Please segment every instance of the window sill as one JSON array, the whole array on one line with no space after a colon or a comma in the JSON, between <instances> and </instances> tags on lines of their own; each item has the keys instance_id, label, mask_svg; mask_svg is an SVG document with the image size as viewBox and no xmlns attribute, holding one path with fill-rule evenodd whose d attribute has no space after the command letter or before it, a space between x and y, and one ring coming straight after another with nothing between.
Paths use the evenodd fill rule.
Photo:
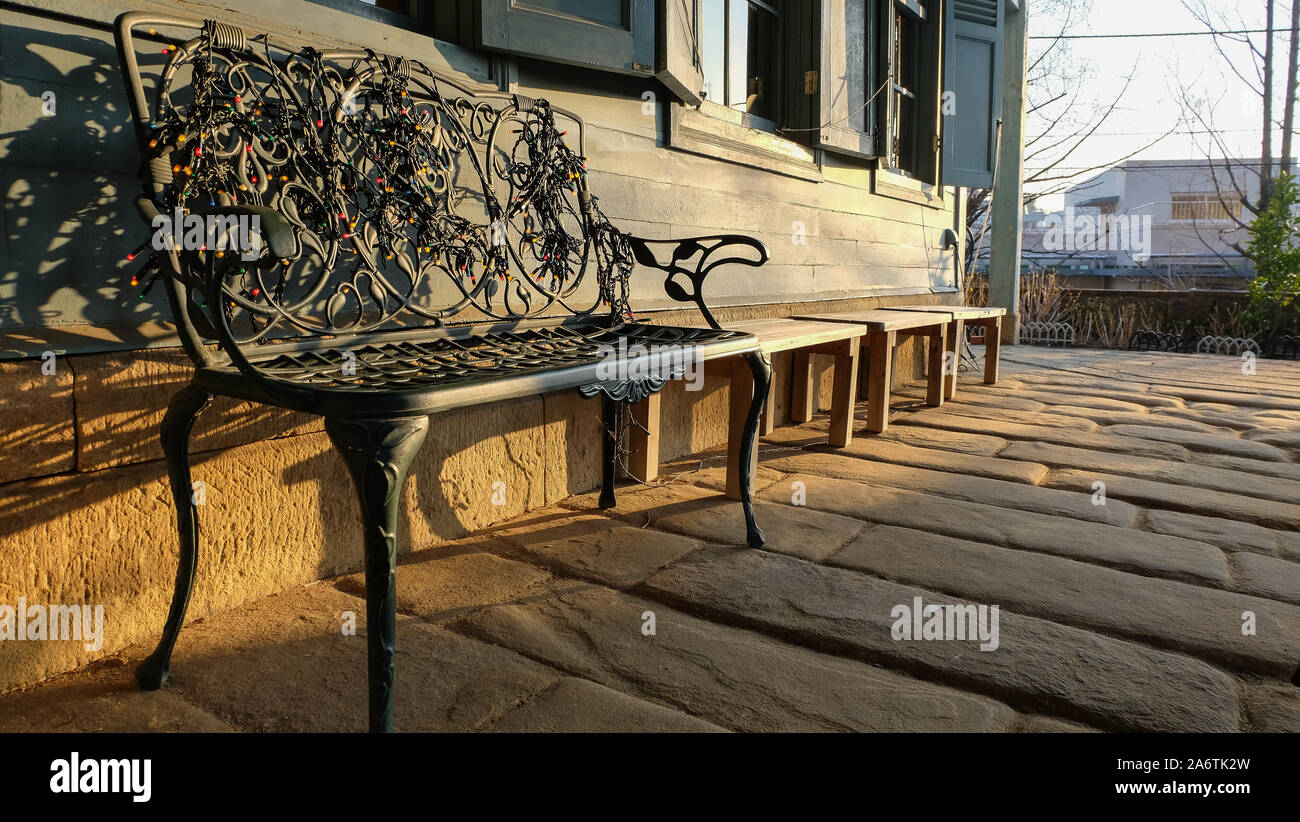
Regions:
<instances>
[{"instance_id":1,"label":"window sill","mask_svg":"<svg viewBox=\"0 0 1300 822\"><path fill-rule=\"evenodd\" d=\"M886 169L877 167L872 176L872 194L888 197L936 209L942 209L946 207L942 186L927 184Z\"/></svg>"},{"instance_id":2,"label":"window sill","mask_svg":"<svg viewBox=\"0 0 1300 822\"><path fill-rule=\"evenodd\" d=\"M679 104L670 104L668 144L671 148L817 182L823 181L823 175L812 150L800 144L754 126L755 118L705 100L699 110Z\"/></svg>"}]
</instances>

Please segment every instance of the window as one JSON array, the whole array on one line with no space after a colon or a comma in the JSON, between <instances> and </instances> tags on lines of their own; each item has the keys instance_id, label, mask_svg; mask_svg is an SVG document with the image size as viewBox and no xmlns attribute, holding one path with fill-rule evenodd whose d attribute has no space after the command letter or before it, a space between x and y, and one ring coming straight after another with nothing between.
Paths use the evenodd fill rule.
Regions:
<instances>
[{"instance_id":1,"label":"window","mask_svg":"<svg viewBox=\"0 0 1300 822\"><path fill-rule=\"evenodd\" d=\"M1217 194L1212 193L1177 193L1172 195L1172 219L1176 221L1230 221L1235 218L1230 209L1226 207Z\"/></svg>"},{"instance_id":2,"label":"window","mask_svg":"<svg viewBox=\"0 0 1300 822\"><path fill-rule=\"evenodd\" d=\"M933 0L892 0L888 25L887 71L889 103L885 108L885 128L884 165L891 170L928 183L937 183L938 123L937 119L938 71L937 27L927 9L927 3L933 6Z\"/></svg>"},{"instance_id":3,"label":"window","mask_svg":"<svg viewBox=\"0 0 1300 822\"><path fill-rule=\"evenodd\" d=\"M776 124L781 118L781 62L782 0L703 0L700 43L704 99Z\"/></svg>"},{"instance_id":4,"label":"window","mask_svg":"<svg viewBox=\"0 0 1300 822\"><path fill-rule=\"evenodd\" d=\"M411 14L411 0L358 0L358 2L397 13L407 15Z\"/></svg>"},{"instance_id":5,"label":"window","mask_svg":"<svg viewBox=\"0 0 1300 822\"><path fill-rule=\"evenodd\" d=\"M422 13L420 0L311 0L315 3L355 14L384 23L409 28L416 28Z\"/></svg>"}]
</instances>

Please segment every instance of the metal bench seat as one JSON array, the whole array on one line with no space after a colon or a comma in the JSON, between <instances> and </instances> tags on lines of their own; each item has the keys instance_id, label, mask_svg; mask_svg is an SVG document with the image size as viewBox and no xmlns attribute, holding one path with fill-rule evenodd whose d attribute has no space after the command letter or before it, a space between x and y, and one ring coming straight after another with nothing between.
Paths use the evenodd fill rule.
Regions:
<instances>
[{"instance_id":1,"label":"metal bench seat","mask_svg":"<svg viewBox=\"0 0 1300 822\"><path fill-rule=\"evenodd\" d=\"M307 392L304 409L325 416L413 415L601 383L609 370L665 378L680 376L679 353L701 362L756 351L760 345L753 335L739 331L628 323L612 325L597 324L539 325L525 328L494 326L451 329L433 336L423 330L309 344L297 343L267 346L249 361L259 374L278 388ZM276 400L233 365L199 369L195 384L209 391L272 404Z\"/></svg>"}]
</instances>

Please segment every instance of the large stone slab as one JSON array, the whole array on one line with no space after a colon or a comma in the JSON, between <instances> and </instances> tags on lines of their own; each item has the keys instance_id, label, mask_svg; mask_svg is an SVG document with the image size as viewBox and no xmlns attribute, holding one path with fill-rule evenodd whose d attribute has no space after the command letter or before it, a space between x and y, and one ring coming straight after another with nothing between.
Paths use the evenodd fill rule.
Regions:
<instances>
[{"instance_id":1,"label":"large stone slab","mask_svg":"<svg viewBox=\"0 0 1300 822\"><path fill-rule=\"evenodd\" d=\"M721 733L726 729L676 710L637 698L587 680L566 677L554 686L513 710L491 725L489 731L501 733Z\"/></svg>"},{"instance_id":2,"label":"large stone slab","mask_svg":"<svg viewBox=\"0 0 1300 822\"><path fill-rule=\"evenodd\" d=\"M1218 434L1231 434L1232 430L1189 419L1165 416L1155 419L1156 415L1144 411L1138 412L1107 409L1097 409L1066 405L1049 406L1044 412L1044 416L1064 415L1070 418L1082 418L1101 425L1133 424L1140 425L1158 424L1164 427Z\"/></svg>"},{"instance_id":3,"label":"large stone slab","mask_svg":"<svg viewBox=\"0 0 1300 822\"><path fill-rule=\"evenodd\" d=\"M1071 391L1062 389L1038 390L1027 388L1015 388L1005 389L1001 386L972 386L971 393L988 395L996 391L1005 390L1012 397L1036 401L1048 406L1072 405L1095 409L1103 409L1116 411L1143 412L1147 410L1150 399L1147 395L1137 395L1119 392L1126 399L1114 399L1116 392L1109 392L1109 396L1103 396L1094 391ZM1138 399L1147 399L1148 403L1139 402Z\"/></svg>"},{"instance_id":4,"label":"large stone slab","mask_svg":"<svg viewBox=\"0 0 1300 822\"><path fill-rule=\"evenodd\" d=\"M396 576L399 612L417 615L433 622L441 622L480 608L511 602L545 590L551 578L545 571L527 564L503 558L489 551L502 552L506 547L503 541L494 537L480 536L441 545L409 556L399 565ZM334 584L341 590L361 598L365 597L365 582L362 573L338 579Z\"/></svg>"},{"instance_id":5,"label":"large stone slab","mask_svg":"<svg viewBox=\"0 0 1300 822\"><path fill-rule=\"evenodd\" d=\"M322 584L267 598L243 609L218 615L186 627L178 641L168 687L187 701L246 731L359 732L367 729L365 601ZM394 727L400 731L467 731L486 727L524 701L554 685L561 677L556 671L504 649L460 636L414 618L398 617ZM345 612L354 613L358 630L354 636L341 633Z\"/></svg>"},{"instance_id":6,"label":"large stone slab","mask_svg":"<svg viewBox=\"0 0 1300 822\"><path fill-rule=\"evenodd\" d=\"M37 686L0 697L0 733L108 733L171 732L204 733L233 732L235 728L211 714L184 701L169 689L149 692L140 690L126 659L109 656L82 670L52 679Z\"/></svg>"},{"instance_id":7,"label":"large stone slab","mask_svg":"<svg viewBox=\"0 0 1300 822\"><path fill-rule=\"evenodd\" d=\"M799 453L771 461L767 464L789 474L807 473L870 484L923 492L950 499L980 503L1130 528L1136 520L1138 509L1125 503L1112 503L1102 506L1092 504L1092 491L1083 494L1066 492L985 477L856 459L835 453Z\"/></svg>"},{"instance_id":8,"label":"large stone slab","mask_svg":"<svg viewBox=\"0 0 1300 822\"><path fill-rule=\"evenodd\" d=\"M1179 398L1187 402L1220 403L1238 407L1300 411L1300 398L1292 398L1270 393L1262 393L1227 391L1188 386L1162 385L1152 389L1160 394Z\"/></svg>"},{"instance_id":9,"label":"large stone slab","mask_svg":"<svg viewBox=\"0 0 1300 822\"><path fill-rule=\"evenodd\" d=\"M1179 485L1126 476L1097 472L1062 469L1053 471L1044 484L1053 488L1073 490L1081 494L1091 493L1095 482L1105 482L1106 505L1101 507L1110 508L1118 500L1127 500L1144 506L1233 519L1265 527L1296 531L1300 529L1300 505L1195 487Z\"/></svg>"},{"instance_id":10,"label":"large stone slab","mask_svg":"<svg viewBox=\"0 0 1300 822\"><path fill-rule=\"evenodd\" d=\"M1008 395L1006 391L996 394L986 395L967 391L967 385L973 387L975 383L965 380L961 380L957 394L964 405L998 409L1009 409L1030 412L1038 412L1047 407L1045 403ZM924 401L927 397L927 388L922 384L903 387L894 390L890 395Z\"/></svg>"},{"instance_id":11,"label":"large stone slab","mask_svg":"<svg viewBox=\"0 0 1300 822\"><path fill-rule=\"evenodd\" d=\"M1300 498L1300 482L1263 477L1255 474L1193 463L1172 462L1148 457L1097 451L1048 443L1021 441L1009 444L1000 457L1070 469L1089 470L1104 473L1129 475L1171 484L1176 494L1176 486L1187 485L1216 490L1229 489L1236 493L1288 503Z\"/></svg>"},{"instance_id":12,"label":"large stone slab","mask_svg":"<svg viewBox=\"0 0 1300 822\"><path fill-rule=\"evenodd\" d=\"M549 509L527 517L522 524L511 523L495 533L509 546L510 553L562 574L619 588L631 587L666 565L702 547L703 543L681 535L634 525L617 518L569 512L562 509Z\"/></svg>"},{"instance_id":13,"label":"large stone slab","mask_svg":"<svg viewBox=\"0 0 1300 822\"><path fill-rule=\"evenodd\" d=\"M920 411L902 416L894 422L910 426L923 426L999 437L1010 440L1036 440L1065 445L1179 461L1190 460L1190 452L1180 445L1112 434L1095 432L1084 432L1041 425L1031 425L983 419L945 413L942 409Z\"/></svg>"},{"instance_id":14,"label":"large stone slab","mask_svg":"<svg viewBox=\"0 0 1300 822\"><path fill-rule=\"evenodd\" d=\"M830 564L867 572L883 578L1001 606L1014 611L1186 653L1244 670L1287 676L1300 655L1300 609L1259 598L1162 579L1126 573L1058 557L985 545L906 529L879 526L865 532L827 560ZM1242 612L1256 613L1256 634L1242 635ZM1243 555L1249 559L1266 559L1252 555Z\"/></svg>"},{"instance_id":15,"label":"large stone slab","mask_svg":"<svg viewBox=\"0 0 1300 822\"><path fill-rule=\"evenodd\" d=\"M1105 431L1114 435L1145 439L1176 444L1193 451L1209 452L1266 461L1283 462L1289 460L1286 452L1276 447L1231 436L1210 434L1160 426L1122 424L1107 427Z\"/></svg>"},{"instance_id":16,"label":"large stone slab","mask_svg":"<svg viewBox=\"0 0 1300 822\"><path fill-rule=\"evenodd\" d=\"M1272 477L1277 477L1294 481L1300 481L1300 465L1291 463L1275 462L1210 453L1198 453L1193 458L1196 463L1220 468Z\"/></svg>"},{"instance_id":17,"label":"large stone slab","mask_svg":"<svg viewBox=\"0 0 1300 822\"><path fill-rule=\"evenodd\" d=\"M1153 409L1170 409L1183 407L1183 402L1179 399L1150 393L1145 386L1116 380L1104 380L1092 378L1073 379L1042 374L1032 373L1020 376L1029 388L1053 385L1058 387L1042 390L1049 391L1055 399L1048 404L1072 403L1074 397L1108 398ZM1133 386L1133 390L1116 389L1117 384Z\"/></svg>"},{"instance_id":18,"label":"large stone slab","mask_svg":"<svg viewBox=\"0 0 1300 822\"><path fill-rule=\"evenodd\" d=\"M712 490L692 485L670 485L637 489L621 496L618 507L607 512L640 525L648 525L710 542L735 545L746 545L745 523L742 505L720 495L722 480L718 476L718 489ZM768 537L764 549L815 559L823 557L846 543L863 528L862 521L825 512L817 506L779 505L758 500L755 504L755 519ZM806 496L806 488L784 480L767 486L766 492L781 503L791 503Z\"/></svg>"},{"instance_id":19,"label":"large stone slab","mask_svg":"<svg viewBox=\"0 0 1300 822\"><path fill-rule=\"evenodd\" d=\"M1156 731L1235 730L1238 725L1236 693L1232 678L1192 658L1002 610L999 619L999 645L995 650L979 651L979 641L897 641L891 634L894 607L915 603L967 604L960 598L764 552L720 549L698 554L653 576L644 586L647 591L679 607L689 607L773 632L793 641L904 669L1007 700L1022 710L1045 709L1051 713L1119 729Z\"/></svg>"},{"instance_id":20,"label":"large stone slab","mask_svg":"<svg viewBox=\"0 0 1300 822\"><path fill-rule=\"evenodd\" d=\"M880 440L895 442L920 448L929 448L975 455L990 456L998 454L1007 444L1007 440L994 436L959 432L918 426L900 425L890 427L885 433L878 435Z\"/></svg>"},{"instance_id":21,"label":"large stone slab","mask_svg":"<svg viewBox=\"0 0 1300 822\"><path fill-rule=\"evenodd\" d=\"M848 456L917 468L937 470L1033 485L1037 484L1049 474L1046 466L1015 459L1006 459L919 447L875 437L855 438L847 447L835 448L823 444L805 449L811 454L827 453ZM780 467L779 460L769 462L770 467Z\"/></svg>"},{"instance_id":22,"label":"large stone slab","mask_svg":"<svg viewBox=\"0 0 1300 822\"><path fill-rule=\"evenodd\" d=\"M946 498L934 495L809 475L793 475L790 479L805 483L808 506L876 523L904 527L1010 547L1032 550L1098 563L1119 569L1150 573L1169 578L1203 582L1226 588L1230 580L1224 556L1218 548L1196 541L1084 521L1070 521L1067 528L1059 517ZM785 502L784 497L764 491L760 497Z\"/></svg>"},{"instance_id":23,"label":"large stone slab","mask_svg":"<svg viewBox=\"0 0 1300 822\"><path fill-rule=\"evenodd\" d=\"M784 643L747 631L710 622L659 603L594 586L478 613L460 622L458 631L507 647L569 673L642 698L669 705L712 723L737 730L767 732L840 731L1007 731L1016 714L997 701ZM654 614L654 635L643 634L647 611Z\"/></svg>"},{"instance_id":24,"label":"large stone slab","mask_svg":"<svg viewBox=\"0 0 1300 822\"><path fill-rule=\"evenodd\" d=\"M1243 702L1245 707L1250 730L1269 733L1300 733L1300 689L1293 685L1270 684L1248 685L1244 687Z\"/></svg>"},{"instance_id":25,"label":"large stone slab","mask_svg":"<svg viewBox=\"0 0 1300 822\"><path fill-rule=\"evenodd\" d=\"M1098 424L1088 419L1060 414L1045 414L1038 412L1031 412L1002 407L984 406L965 402L962 398L945 402L942 408L943 412L948 414L973 417L984 420L1003 421L1026 425L1037 425L1081 431L1094 431L1098 429ZM866 410L860 410L857 415L862 420L866 420ZM916 405L912 410L921 410L921 405ZM918 398L917 403L923 402L923 398ZM906 419L905 414L899 418Z\"/></svg>"},{"instance_id":26,"label":"large stone slab","mask_svg":"<svg viewBox=\"0 0 1300 822\"><path fill-rule=\"evenodd\" d=\"M1239 553L1230 558L1235 570L1235 586L1238 590L1289 603L1300 605L1300 562L1248 553ZM1295 658L1295 665L1300 667L1300 655Z\"/></svg>"},{"instance_id":27,"label":"large stone slab","mask_svg":"<svg viewBox=\"0 0 1300 822\"><path fill-rule=\"evenodd\" d=\"M1280 554L1285 557L1300 558L1300 535L1290 534L1234 520L1173 511L1149 510L1146 516L1146 525L1149 531L1203 541L1220 547L1228 551L1247 551L1271 556Z\"/></svg>"}]
</instances>

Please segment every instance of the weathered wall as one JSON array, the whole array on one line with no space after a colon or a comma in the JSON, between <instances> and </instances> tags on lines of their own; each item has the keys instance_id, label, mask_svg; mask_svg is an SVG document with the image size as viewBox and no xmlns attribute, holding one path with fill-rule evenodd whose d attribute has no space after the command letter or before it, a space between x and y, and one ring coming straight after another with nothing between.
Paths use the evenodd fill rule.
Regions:
<instances>
[{"instance_id":1,"label":"weathered wall","mask_svg":"<svg viewBox=\"0 0 1300 822\"><path fill-rule=\"evenodd\" d=\"M166 617L176 565L175 514L156 433L168 398L188 380L189 362L177 349L73 355L55 360L55 374L42 374L41 359L0 363L0 603L104 605L104 647L89 653L77 642L0 641L0 692L35 682L157 636ZM200 568L190 619L229 609L294 585L361 569L360 521L352 485L317 419L219 399L198 418L192 442L194 478L205 483ZM569 391L440 414L407 482L401 520L403 551L424 549L599 486L600 406ZM725 445L729 388L724 379L709 377L702 392L687 393L679 381L666 388L661 458L667 460ZM789 420L791 356L775 356L778 425ZM896 379L905 380L920 367L921 352L909 341L897 353ZM818 405L829 407L832 362L818 356ZM819 305L840 311L876 307L880 300L864 299ZM767 313L757 307L726 310L722 319L743 319ZM505 482L505 505L493 505L493 482ZM782 313L796 313L811 307L806 303L783 307ZM664 319L690 323L688 311Z\"/></svg>"},{"instance_id":2,"label":"weathered wall","mask_svg":"<svg viewBox=\"0 0 1300 822\"><path fill-rule=\"evenodd\" d=\"M135 174L138 162L109 24L118 12L137 8L235 20L251 30L268 30L324 46L360 45L419 58L433 68L480 83L489 77L489 56L304 0L231 0L221 3L91 0L26 0L0 8L0 181L4 194L3 229L0 233L0 358L170 344L169 316L161 288L141 300L128 280L135 267L124 256L149 235L130 203L139 188ZM872 164L814 155L794 143L765 134L759 142L805 158L799 177L718 159L736 152L695 141L690 152L670 147L671 114L683 107L666 103L663 89L645 80L520 59L516 68L519 92L549 98L586 118L592 189L615 224L653 238L725 232L754 234L768 243L773 260L761 271L720 269L711 275L707 293L714 304L779 304L795 300L948 292L956 287L952 253L940 250L940 234L954 223L952 196L939 209L874 194ZM641 277L635 293L640 309L669 308L657 277ZM55 116L44 116L41 96L46 90L56 93ZM644 106L645 91L656 92L657 105Z\"/></svg>"},{"instance_id":3,"label":"weathered wall","mask_svg":"<svg viewBox=\"0 0 1300 822\"><path fill-rule=\"evenodd\" d=\"M0 8L0 182L5 196L0 239L0 360L0 421L0 603L97 604L105 606L105 646L91 653L76 642L0 642L0 691L31 683L158 635L166 614L176 563L175 516L156 434L167 400L186 380L189 364L174 346L162 301L138 300L121 258L145 236L129 201L137 189L135 157L109 24L118 11L136 7L229 18L229 13L196 2L29 0ZM707 287L722 320L870 307L892 302L955 301L951 254L938 251L940 232L954 223L951 208L928 208L873 194L870 168L824 159L809 180L668 148L667 105L642 113L643 82L523 62L518 67L520 91L550 98L587 116L593 189L616 224L652 237L729 231L756 234L769 244L773 261L761 270L717 271ZM206 485L199 578L190 618L234 607L293 585L360 568L358 519L353 489L318 420L220 400L199 419L193 443L196 478ZM419 550L595 487L599 479L598 406L570 392L441 414L410 476L401 521L407 549ZM432 66L482 81L489 75L486 56L324 7L295 0L224 0L248 28L275 30L325 45L357 44L418 57ZM688 394L676 383L667 390L662 458L670 459L724 444L728 386L711 377L702 393ZM790 356L777 356L777 421L788 420ZM667 309L657 276L637 281L634 305ZM918 374L920 355L909 341L897 353L897 379ZM664 310L658 321L697 324L694 311ZM57 115L42 116L40 95L48 89L57 93ZM37 354L57 351L55 374L43 374ZM492 483L506 483L506 505L492 505ZM829 401L829 360L819 375L822 403Z\"/></svg>"}]
</instances>

